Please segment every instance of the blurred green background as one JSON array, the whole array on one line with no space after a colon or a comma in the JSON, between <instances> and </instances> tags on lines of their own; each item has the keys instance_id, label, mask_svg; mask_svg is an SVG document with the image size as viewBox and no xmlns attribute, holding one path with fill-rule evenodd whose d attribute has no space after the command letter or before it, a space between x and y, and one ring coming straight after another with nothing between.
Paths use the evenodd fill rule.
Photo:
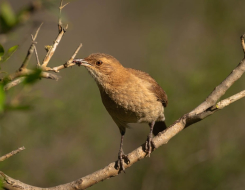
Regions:
<instances>
[{"instance_id":1,"label":"blurred green background","mask_svg":"<svg viewBox=\"0 0 245 190\"><path fill-rule=\"evenodd\" d=\"M219 0L194 1L166 0L77 0L71 2L63 11L64 23L68 23L69 27L49 65L55 66L65 63L70 57L81 41L84 45L77 57L82 58L96 52L108 53L117 58L124 66L142 70L149 73L163 88L168 94L169 104L165 112L167 124L171 124L181 116L194 108L205 99L210 92L235 68L243 56L239 38L245 31L245 1ZM102 104L96 84L83 67L74 67L60 71L61 79L57 82L43 79L32 86L18 86L7 92L7 103L14 105L30 105L32 109L16 111L7 110L0 116L0 155L3 155L24 145L26 150L0 164L0 170L16 179L35 186L48 187L66 183L84 176L104 167L109 163L117 159L120 137L119 131ZM173 190L177 189L224 190L228 189L239 190L245 187L245 141L244 112L245 100L242 99L223 110L181 132L168 143L154 152L150 158L146 158L127 170L126 173L91 187L92 190L108 189L151 190L164 189ZM6 48L19 44L19 48L7 62L1 65L2 70L12 73L21 65L31 42L30 34L33 34L40 23L44 23L37 38L39 57L42 62L45 53L44 46L51 45L57 35L57 17L59 1L0 0L1 3L8 4L8 19L1 17L0 42ZM146 124L135 125L127 131L124 143L124 151L128 153L145 142L149 129ZM225 98L244 89L244 76L225 94ZM36 61L33 55L30 66L35 67ZM0 3L2 16L4 6Z\"/></svg>"}]
</instances>

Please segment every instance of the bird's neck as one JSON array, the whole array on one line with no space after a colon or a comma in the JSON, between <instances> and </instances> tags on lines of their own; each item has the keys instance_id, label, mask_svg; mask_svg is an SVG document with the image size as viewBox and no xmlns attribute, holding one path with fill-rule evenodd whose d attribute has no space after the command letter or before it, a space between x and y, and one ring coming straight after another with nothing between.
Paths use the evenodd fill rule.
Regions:
<instances>
[{"instance_id":1,"label":"bird's neck","mask_svg":"<svg viewBox=\"0 0 245 190\"><path fill-rule=\"evenodd\" d=\"M130 80L131 74L124 68L119 70L115 72L114 72L109 75L103 80L99 81L99 80L96 81L99 88L101 92L108 94L109 96L116 93L120 93L120 91L122 91L129 82Z\"/></svg>"}]
</instances>

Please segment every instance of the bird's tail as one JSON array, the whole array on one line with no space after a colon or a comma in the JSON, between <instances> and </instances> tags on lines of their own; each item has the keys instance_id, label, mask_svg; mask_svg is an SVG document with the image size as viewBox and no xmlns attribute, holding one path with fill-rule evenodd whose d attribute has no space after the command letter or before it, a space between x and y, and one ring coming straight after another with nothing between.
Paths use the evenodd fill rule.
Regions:
<instances>
[{"instance_id":1,"label":"bird's tail","mask_svg":"<svg viewBox=\"0 0 245 190\"><path fill-rule=\"evenodd\" d=\"M157 122L156 122L153 129L153 133L155 136L160 132L164 131L167 127L166 123L164 122L166 121L159 121Z\"/></svg>"}]
</instances>

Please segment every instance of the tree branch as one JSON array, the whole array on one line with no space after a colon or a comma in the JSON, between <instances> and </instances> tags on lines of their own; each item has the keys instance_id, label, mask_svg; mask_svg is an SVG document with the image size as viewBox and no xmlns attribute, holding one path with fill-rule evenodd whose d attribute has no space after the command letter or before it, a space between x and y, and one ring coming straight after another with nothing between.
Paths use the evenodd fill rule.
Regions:
<instances>
[{"instance_id":1,"label":"tree branch","mask_svg":"<svg viewBox=\"0 0 245 190\"><path fill-rule=\"evenodd\" d=\"M41 24L37 30L33 39L32 38L32 43L29 49L26 57L21 66L19 70L20 71L25 68L27 67L29 60L30 62L31 55L32 55L35 48L36 41L35 43L35 41L39 31L43 23L41 23Z\"/></svg>"},{"instance_id":2,"label":"tree branch","mask_svg":"<svg viewBox=\"0 0 245 190\"><path fill-rule=\"evenodd\" d=\"M22 151L23 150L25 150L25 147L24 146L19 148L18 149L11 152L1 157L0 156L0 161L3 161L18 153Z\"/></svg>"},{"instance_id":3,"label":"tree branch","mask_svg":"<svg viewBox=\"0 0 245 190\"><path fill-rule=\"evenodd\" d=\"M40 67L41 66L40 63L38 56L37 49L34 43L34 51L36 56L37 66ZM34 38L32 34L31 36L33 41L34 41Z\"/></svg>"},{"instance_id":4,"label":"tree branch","mask_svg":"<svg viewBox=\"0 0 245 190\"><path fill-rule=\"evenodd\" d=\"M65 64L52 68L52 71L59 72L59 70L70 67L76 65L76 63L73 63L73 61L81 47L82 47L82 44L80 44L73 55L71 57Z\"/></svg>"},{"instance_id":5,"label":"tree branch","mask_svg":"<svg viewBox=\"0 0 245 190\"><path fill-rule=\"evenodd\" d=\"M232 103L244 97L245 97L245 90L242 91L232 96L221 101L216 104L216 108L218 109L222 109Z\"/></svg>"},{"instance_id":6,"label":"tree branch","mask_svg":"<svg viewBox=\"0 0 245 190\"><path fill-rule=\"evenodd\" d=\"M42 70L48 71L48 68L46 68L55 51L61 40L64 34L68 28L68 25L65 26L67 27L64 27L62 26L61 13L62 10L68 3L64 5L62 5L63 1L64 0L61 0L60 7L59 6L60 14L58 24L59 33L51 48L49 50L46 56L43 61L42 66Z\"/></svg>"},{"instance_id":7,"label":"tree branch","mask_svg":"<svg viewBox=\"0 0 245 190\"><path fill-rule=\"evenodd\" d=\"M14 80L10 82L4 86L4 90L6 91L15 86L21 83L25 80L25 77L21 77L19 78Z\"/></svg>"}]
</instances>

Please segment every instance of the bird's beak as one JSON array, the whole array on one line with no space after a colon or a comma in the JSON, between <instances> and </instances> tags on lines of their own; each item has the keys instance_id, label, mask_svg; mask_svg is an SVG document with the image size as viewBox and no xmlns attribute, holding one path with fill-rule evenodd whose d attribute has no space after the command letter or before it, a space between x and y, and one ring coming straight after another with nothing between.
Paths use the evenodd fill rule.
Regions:
<instances>
[{"instance_id":1,"label":"bird's beak","mask_svg":"<svg viewBox=\"0 0 245 190\"><path fill-rule=\"evenodd\" d=\"M79 66L82 66L80 65L85 66L90 66L92 65L85 60L86 59L75 59L74 58L73 63L75 63Z\"/></svg>"}]
</instances>

